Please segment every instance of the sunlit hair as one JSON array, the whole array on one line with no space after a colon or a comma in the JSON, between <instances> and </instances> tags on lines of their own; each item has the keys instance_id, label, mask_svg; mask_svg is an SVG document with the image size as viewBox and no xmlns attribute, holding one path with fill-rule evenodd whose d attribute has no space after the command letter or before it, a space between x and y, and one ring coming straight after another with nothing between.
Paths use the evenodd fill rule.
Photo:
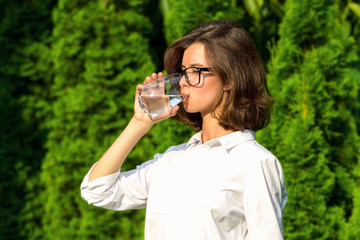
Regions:
<instances>
[{"instance_id":1,"label":"sunlit hair","mask_svg":"<svg viewBox=\"0 0 360 240\"><path fill-rule=\"evenodd\" d=\"M188 34L174 42L167 48L164 58L164 65L167 72L172 73L181 72L182 59L185 50L191 45L195 43L202 43L205 47L205 54L208 64L220 81L221 85L212 109L212 115L218 119L221 126L227 130L239 130L250 129L255 131L266 127L270 120L270 111L272 100L266 84L266 74L263 64L256 51L251 39L245 30L233 21L212 21L206 24L200 25ZM185 122L196 130L202 130L202 118L200 113L187 113L180 104L180 108L174 119L180 121ZM224 86L231 86L230 90L224 90ZM219 108L220 104L225 107Z\"/></svg>"}]
</instances>

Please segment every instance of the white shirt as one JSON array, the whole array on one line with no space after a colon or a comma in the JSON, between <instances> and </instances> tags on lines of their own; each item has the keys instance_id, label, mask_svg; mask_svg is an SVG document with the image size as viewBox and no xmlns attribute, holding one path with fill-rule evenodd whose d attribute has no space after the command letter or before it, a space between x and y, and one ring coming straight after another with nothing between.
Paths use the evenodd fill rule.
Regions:
<instances>
[{"instance_id":1,"label":"white shirt","mask_svg":"<svg viewBox=\"0 0 360 240\"><path fill-rule=\"evenodd\" d=\"M272 240L283 239L283 229L282 222L283 212L287 198L283 173L280 163L271 153L256 142L253 131L246 130L232 133L205 143L201 143L201 131L194 135L187 144L170 147L165 153L155 155L153 160L147 161L132 171L116 173L96 179L88 183L89 172L85 177L81 185L81 195L90 204L105 208L117 210L146 208L145 235L145 240L210 240L227 239L231 240L250 239Z\"/></svg>"}]
</instances>

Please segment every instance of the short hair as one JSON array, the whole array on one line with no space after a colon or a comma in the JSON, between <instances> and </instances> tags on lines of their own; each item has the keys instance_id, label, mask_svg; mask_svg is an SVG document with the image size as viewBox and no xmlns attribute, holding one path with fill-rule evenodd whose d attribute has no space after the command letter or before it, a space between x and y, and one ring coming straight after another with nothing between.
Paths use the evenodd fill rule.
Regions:
<instances>
[{"instance_id":1,"label":"short hair","mask_svg":"<svg viewBox=\"0 0 360 240\"><path fill-rule=\"evenodd\" d=\"M181 72L182 60L184 52L189 46L195 43L204 43L206 59L210 67L220 81L221 87L212 106L212 115L218 119L220 124L224 129L237 131L238 130L250 129L256 131L266 127L270 120L270 112L273 99L270 94L267 86L265 69L261 60L257 53L253 43L247 32L234 21L212 21L199 26L183 37L175 41L166 49L164 59L164 67L168 74ZM197 131L202 129L202 118L200 113L187 113L181 103L180 108L177 114L173 119L186 123ZM224 100L225 103L220 114L215 111ZM222 86L232 86L229 91L224 90Z\"/></svg>"}]
</instances>

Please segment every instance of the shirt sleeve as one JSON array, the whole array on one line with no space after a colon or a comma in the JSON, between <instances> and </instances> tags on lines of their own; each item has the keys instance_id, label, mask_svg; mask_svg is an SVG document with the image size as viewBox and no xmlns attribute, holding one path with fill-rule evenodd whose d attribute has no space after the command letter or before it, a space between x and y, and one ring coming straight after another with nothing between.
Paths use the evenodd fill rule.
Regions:
<instances>
[{"instance_id":1,"label":"shirt sleeve","mask_svg":"<svg viewBox=\"0 0 360 240\"><path fill-rule=\"evenodd\" d=\"M125 172L120 171L110 175L101 177L89 182L88 180L91 171L96 164L91 168L84 178L81 184L81 197L90 204L108 209L118 210L137 209L144 208L146 205L149 185L151 181L151 173L156 163L156 156L153 160L147 161L133 170Z\"/></svg>"},{"instance_id":2,"label":"shirt sleeve","mask_svg":"<svg viewBox=\"0 0 360 240\"><path fill-rule=\"evenodd\" d=\"M287 197L282 168L278 160L274 157L266 159L256 162L250 170L247 178L244 190L244 207L248 230L248 239L252 240L256 239L267 240L265 239L274 240L283 239L283 224L282 226L283 211L286 203Z\"/></svg>"}]
</instances>

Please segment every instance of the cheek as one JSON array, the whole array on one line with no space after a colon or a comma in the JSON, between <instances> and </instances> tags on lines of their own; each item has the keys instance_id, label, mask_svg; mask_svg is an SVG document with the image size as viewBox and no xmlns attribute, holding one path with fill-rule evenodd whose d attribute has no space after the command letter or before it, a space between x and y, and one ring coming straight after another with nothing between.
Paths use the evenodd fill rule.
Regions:
<instances>
[{"instance_id":1,"label":"cheek","mask_svg":"<svg viewBox=\"0 0 360 240\"><path fill-rule=\"evenodd\" d=\"M216 92L206 92L206 93L199 95L196 96L196 100L200 103L206 104L207 105L212 104L215 100L216 96Z\"/></svg>"},{"instance_id":2,"label":"cheek","mask_svg":"<svg viewBox=\"0 0 360 240\"><path fill-rule=\"evenodd\" d=\"M208 85L206 88L202 89L204 91L201 94L200 98L204 100L205 101L213 103L215 101L216 97L217 96L219 92L219 88L220 88L218 84L214 84L212 85Z\"/></svg>"},{"instance_id":3,"label":"cheek","mask_svg":"<svg viewBox=\"0 0 360 240\"><path fill-rule=\"evenodd\" d=\"M200 90L199 88L199 91L192 91L191 96L191 97L189 100L189 107L192 108L200 108L198 109L208 108L212 107L217 95L217 89L212 89L212 92L209 88L208 90L202 89Z\"/></svg>"}]
</instances>

